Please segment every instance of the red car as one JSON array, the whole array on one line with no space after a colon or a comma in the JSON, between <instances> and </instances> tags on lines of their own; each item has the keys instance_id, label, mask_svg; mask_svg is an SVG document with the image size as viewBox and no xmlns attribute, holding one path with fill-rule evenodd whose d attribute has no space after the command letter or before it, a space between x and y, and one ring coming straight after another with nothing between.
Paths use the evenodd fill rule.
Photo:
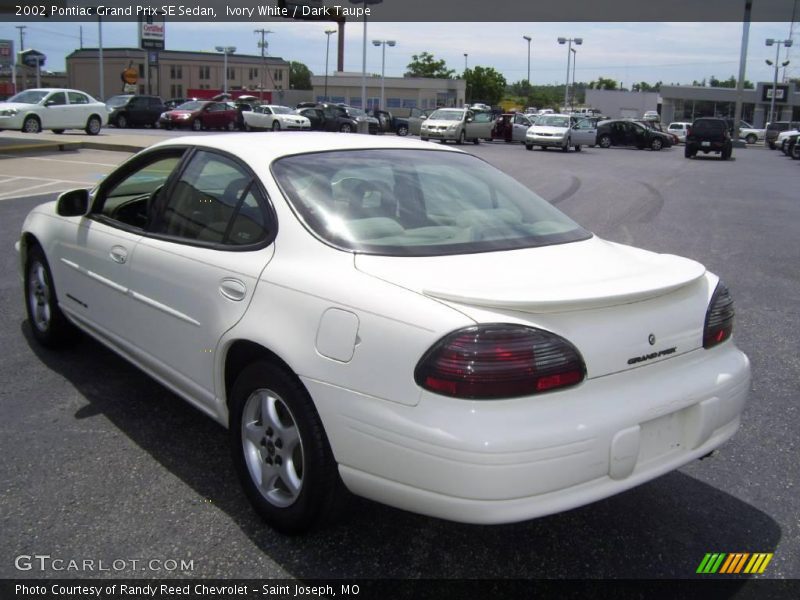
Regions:
<instances>
[{"instance_id":1,"label":"red car","mask_svg":"<svg viewBox=\"0 0 800 600\"><path fill-rule=\"evenodd\" d=\"M168 129L177 128L190 128L195 131L217 128L231 131L235 129L238 115L237 110L224 102L206 101L189 101L170 111L164 112L159 119L159 126Z\"/></svg>"}]
</instances>

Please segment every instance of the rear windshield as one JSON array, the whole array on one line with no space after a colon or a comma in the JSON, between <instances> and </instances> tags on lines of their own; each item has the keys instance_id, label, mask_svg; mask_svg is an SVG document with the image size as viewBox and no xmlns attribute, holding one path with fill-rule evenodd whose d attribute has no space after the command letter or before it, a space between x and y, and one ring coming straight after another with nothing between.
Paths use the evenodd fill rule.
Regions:
<instances>
[{"instance_id":1,"label":"rear windshield","mask_svg":"<svg viewBox=\"0 0 800 600\"><path fill-rule=\"evenodd\" d=\"M692 127L694 133L697 134L721 132L726 131L726 125L723 121L715 120L696 120Z\"/></svg>"},{"instance_id":2,"label":"rear windshield","mask_svg":"<svg viewBox=\"0 0 800 600\"><path fill-rule=\"evenodd\" d=\"M280 159L272 164L272 172L296 213L316 236L341 249L372 254L403 256L457 254L542 246L586 239L592 235L547 202L513 179L487 163L471 155L447 151L399 149L372 149L303 154Z\"/></svg>"}]
</instances>

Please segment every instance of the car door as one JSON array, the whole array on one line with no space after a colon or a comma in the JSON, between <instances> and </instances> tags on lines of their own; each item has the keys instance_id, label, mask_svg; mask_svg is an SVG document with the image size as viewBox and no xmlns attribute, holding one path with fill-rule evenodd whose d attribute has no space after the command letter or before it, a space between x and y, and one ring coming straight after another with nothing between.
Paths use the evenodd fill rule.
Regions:
<instances>
[{"instance_id":1,"label":"car door","mask_svg":"<svg viewBox=\"0 0 800 600\"><path fill-rule=\"evenodd\" d=\"M527 130L531 125L531 124L527 117L521 114L516 114L514 118L512 134L512 140L516 142L524 142L525 140Z\"/></svg>"},{"instance_id":2,"label":"car door","mask_svg":"<svg viewBox=\"0 0 800 600\"><path fill-rule=\"evenodd\" d=\"M409 133L415 135L419 135L420 133L422 122L427 119L429 112L416 108L411 108L410 115L408 118Z\"/></svg>"},{"instance_id":3,"label":"car door","mask_svg":"<svg viewBox=\"0 0 800 600\"><path fill-rule=\"evenodd\" d=\"M132 341L147 354L150 365L181 392L203 403L213 401L215 386L213 365L219 339L243 316L253 294L259 277L272 255L275 228L273 214L259 180L247 167L229 155L205 149L195 151L159 201L155 223L137 246L131 261L130 290L136 300L129 317L136 325Z\"/></svg>"},{"instance_id":4,"label":"car door","mask_svg":"<svg viewBox=\"0 0 800 600\"><path fill-rule=\"evenodd\" d=\"M42 125L42 129L62 129L76 126L70 124L70 119L66 92L62 91L58 91L50 94L42 101L43 108L40 112Z\"/></svg>"},{"instance_id":5,"label":"car door","mask_svg":"<svg viewBox=\"0 0 800 600\"><path fill-rule=\"evenodd\" d=\"M158 150L138 157L110 175L93 193L92 207L88 215L80 219L79 226L61 239L56 255L62 257L53 267L66 310L97 333L120 347L126 347L130 342L131 333L138 325L129 320L132 301L129 284L129 260L141 238L148 221L155 197L177 167L183 154L183 149Z\"/></svg>"},{"instance_id":6,"label":"car door","mask_svg":"<svg viewBox=\"0 0 800 600\"><path fill-rule=\"evenodd\" d=\"M68 123L67 127L84 128L92 111L91 102L90 98L86 94L75 91L70 91L66 93L68 102L65 108Z\"/></svg>"},{"instance_id":7,"label":"car door","mask_svg":"<svg viewBox=\"0 0 800 600\"><path fill-rule=\"evenodd\" d=\"M133 126L138 126L143 125L148 122L149 116L149 105L148 98L139 96L141 97L134 97L128 105L128 113L129 123Z\"/></svg>"},{"instance_id":8,"label":"car door","mask_svg":"<svg viewBox=\"0 0 800 600\"><path fill-rule=\"evenodd\" d=\"M597 128L594 122L589 119L583 119L573 126L571 134L573 143L577 145L585 145L592 146L596 145L597 135Z\"/></svg>"}]
</instances>

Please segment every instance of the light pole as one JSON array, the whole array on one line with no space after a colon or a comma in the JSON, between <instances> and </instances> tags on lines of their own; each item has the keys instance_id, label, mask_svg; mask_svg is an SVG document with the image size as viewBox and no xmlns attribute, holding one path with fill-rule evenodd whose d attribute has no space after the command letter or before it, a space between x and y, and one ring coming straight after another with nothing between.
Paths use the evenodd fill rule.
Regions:
<instances>
[{"instance_id":1,"label":"light pole","mask_svg":"<svg viewBox=\"0 0 800 600\"><path fill-rule=\"evenodd\" d=\"M786 61L781 65L779 65L779 55L781 43L787 48L792 46L793 42L792 39L778 40L768 38L765 42L767 46L776 46L776 54L774 66L774 76L772 88L772 96L770 105L769 122L773 122L775 107L778 70L780 66L787 66L790 61ZM773 65L772 61L766 59L766 63L771 66Z\"/></svg>"},{"instance_id":2,"label":"light pole","mask_svg":"<svg viewBox=\"0 0 800 600\"><path fill-rule=\"evenodd\" d=\"M530 86L530 70L531 48L532 37L525 35L524 34L523 39L527 41L528 48L527 63L527 76L526 80L529 88Z\"/></svg>"},{"instance_id":3,"label":"light pole","mask_svg":"<svg viewBox=\"0 0 800 600\"><path fill-rule=\"evenodd\" d=\"M330 29L325 31L326 37L326 55L324 89L324 101L327 102L328 100L328 76L329 52L330 36L338 31L334 29Z\"/></svg>"},{"instance_id":4,"label":"light pole","mask_svg":"<svg viewBox=\"0 0 800 600\"><path fill-rule=\"evenodd\" d=\"M361 96L362 104L361 108L366 111L366 66L367 44L367 23L366 10L368 4L379 4L384 0L349 0L351 4L362 5L364 10L363 36L362 53L362 75Z\"/></svg>"},{"instance_id":5,"label":"light pole","mask_svg":"<svg viewBox=\"0 0 800 600\"><path fill-rule=\"evenodd\" d=\"M465 65L464 69L465 73L468 69L468 53L464 53L464 65Z\"/></svg>"},{"instance_id":6,"label":"light pole","mask_svg":"<svg viewBox=\"0 0 800 600\"><path fill-rule=\"evenodd\" d=\"M575 97L576 93L575 84L575 74L577 55L577 51L575 48L571 48L572 56L572 88L571 101L570 106L573 111L574 109Z\"/></svg>"},{"instance_id":7,"label":"light pole","mask_svg":"<svg viewBox=\"0 0 800 600\"><path fill-rule=\"evenodd\" d=\"M558 44L568 44L568 59L565 84L564 107L566 108L568 101L570 66L572 46L573 41L577 45L581 45L584 39L580 38L572 38L558 37Z\"/></svg>"},{"instance_id":8,"label":"light pole","mask_svg":"<svg viewBox=\"0 0 800 600\"><path fill-rule=\"evenodd\" d=\"M385 50L387 45L393 48L396 44L396 41L392 40L373 40L372 42L374 46L382 46L382 59L381 82L381 92L380 109L385 110Z\"/></svg>"},{"instance_id":9,"label":"light pole","mask_svg":"<svg viewBox=\"0 0 800 600\"><path fill-rule=\"evenodd\" d=\"M261 57L262 61L260 83L260 98L263 102L263 97L265 81L265 75L267 70L265 57L268 46L266 39L267 34L274 33L270 30L263 29L254 30L254 33L261 35L261 41L257 44L261 51Z\"/></svg>"},{"instance_id":10,"label":"light pole","mask_svg":"<svg viewBox=\"0 0 800 600\"><path fill-rule=\"evenodd\" d=\"M236 52L236 47L232 46L216 46L216 51L223 53L224 60L223 75L223 94L227 94L227 90L228 74L227 70L228 66L228 55Z\"/></svg>"}]
</instances>

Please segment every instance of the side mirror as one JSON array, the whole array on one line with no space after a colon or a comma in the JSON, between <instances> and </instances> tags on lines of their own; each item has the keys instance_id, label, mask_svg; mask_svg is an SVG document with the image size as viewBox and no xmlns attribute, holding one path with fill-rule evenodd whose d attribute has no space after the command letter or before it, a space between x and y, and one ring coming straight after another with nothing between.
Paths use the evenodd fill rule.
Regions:
<instances>
[{"instance_id":1,"label":"side mirror","mask_svg":"<svg viewBox=\"0 0 800 600\"><path fill-rule=\"evenodd\" d=\"M467 117L465 120L466 123L471 123L473 121L473 117Z\"/></svg>"},{"instance_id":2,"label":"side mirror","mask_svg":"<svg viewBox=\"0 0 800 600\"><path fill-rule=\"evenodd\" d=\"M45 107L49 107L55 105L56 105L56 101L51 99L52 100L47 100L44 105Z\"/></svg>"},{"instance_id":3,"label":"side mirror","mask_svg":"<svg viewBox=\"0 0 800 600\"><path fill-rule=\"evenodd\" d=\"M420 118L421 120L425 120L429 117L426 115L420 115L419 119Z\"/></svg>"},{"instance_id":4,"label":"side mirror","mask_svg":"<svg viewBox=\"0 0 800 600\"><path fill-rule=\"evenodd\" d=\"M89 190L85 189L79 189L71 190L63 193L57 198L56 211L58 215L67 217L82 216L88 213L90 196L89 197Z\"/></svg>"}]
</instances>

